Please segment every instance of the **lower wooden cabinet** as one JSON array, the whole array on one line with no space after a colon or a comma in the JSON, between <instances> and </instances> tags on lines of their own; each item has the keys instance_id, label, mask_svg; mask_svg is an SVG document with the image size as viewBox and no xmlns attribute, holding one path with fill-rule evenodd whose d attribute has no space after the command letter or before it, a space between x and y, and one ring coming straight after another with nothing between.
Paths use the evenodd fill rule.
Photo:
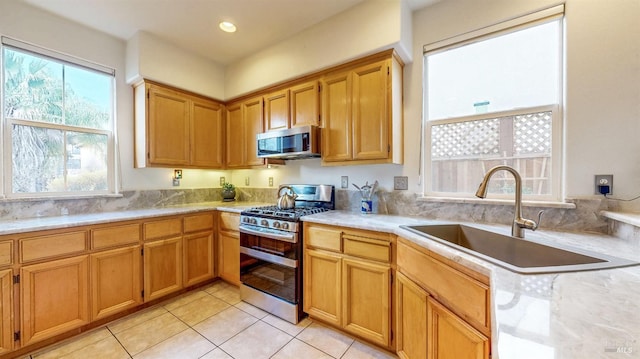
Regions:
<instances>
[{"instance_id":1,"label":"lower wooden cabinet","mask_svg":"<svg viewBox=\"0 0 640 359\"><path fill-rule=\"evenodd\" d=\"M183 288L183 266L182 243L182 237L173 237L168 239L158 240L144 244L144 301L150 301L159 298Z\"/></svg>"},{"instance_id":2,"label":"lower wooden cabinet","mask_svg":"<svg viewBox=\"0 0 640 359\"><path fill-rule=\"evenodd\" d=\"M489 296L488 278L464 268L456 263L441 257L403 239L399 238L397 242L397 278L395 295L396 347L398 355L403 358L454 359L490 359Z\"/></svg>"},{"instance_id":3,"label":"lower wooden cabinet","mask_svg":"<svg viewBox=\"0 0 640 359\"><path fill-rule=\"evenodd\" d=\"M218 237L219 243L219 276L226 281L235 285L240 285L240 254L239 233L229 232L220 232Z\"/></svg>"},{"instance_id":4,"label":"lower wooden cabinet","mask_svg":"<svg viewBox=\"0 0 640 359\"><path fill-rule=\"evenodd\" d=\"M214 278L214 254L213 245L214 243L212 230L204 232L186 235L183 237L184 267L184 286L186 287Z\"/></svg>"},{"instance_id":5,"label":"lower wooden cabinet","mask_svg":"<svg viewBox=\"0 0 640 359\"><path fill-rule=\"evenodd\" d=\"M91 320L97 320L137 306L142 303L141 252L141 245L126 247L95 253L90 255L91 271Z\"/></svg>"},{"instance_id":6,"label":"lower wooden cabinet","mask_svg":"<svg viewBox=\"0 0 640 359\"><path fill-rule=\"evenodd\" d=\"M21 319L21 342L23 346L60 334L89 323L89 255L74 257L25 266L20 269Z\"/></svg>"},{"instance_id":7,"label":"lower wooden cabinet","mask_svg":"<svg viewBox=\"0 0 640 359\"><path fill-rule=\"evenodd\" d=\"M13 312L14 308L13 303L13 271L10 269L0 271L0 318L1 322L0 325L0 354L13 350Z\"/></svg>"},{"instance_id":8,"label":"lower wooden cabinet","mask_svg":"<svg viewBox=\"0 0 640 359\"><path fill-rule=\"evenodd\" d=\"M383 347L391 348L391 259L390 255L391 239L387 234L378 234L374 232L314 224L305 225L304 276L303 284L304 288L304 310L312 317L333 325Z\"/></svg>"},{"instance_id":9,"label":"lower wooden cabinet","mask_svg":"<svg viewBox=\"0 0 640 359\"><path fill-rule=\"evenodd\" d=\"M485 359L489 358L489 342L488 338L431 297L427 299L428 317L427 321L429 336L429 359Z\"/></svg>"},{"instance_id":10,"label":"lower wooden cabinet","mask_svg":"<svg viewBox=\"0 0 640 359\"><path fill-rule=\"evenodd\" d=\"M240 285L240 246L239 219L240 215L238 213L222 212L218 212L218 276L224 280L235 285Z\"/></svg>"},{"instance_id":11,"label":"lower wooden cabinet","mask_svg":"<svg viewBox=\"0 0 640 359\"><path fill-rule=\"evenodd\" d=\"M427 303L428 293L422 289L401 273L397 273L396 288L396 297L395 310L397 327L396 334L396 350L399 357L404 359L417 358L427 358L427 343L428 339L427 322Z\"/></svg>"},{"instance_id":12,"label":"lower wooden cabinet","mask_svg":"<svg viewBox=\"0 0 640 359\"><path fill-rule=\"evenodd\" d=\"M313 317L320 319L325 322L338 326L342 326L342 287L340 284L342 280L342 259L341 255L308 249L304 252L304 262L303 301L304 311Z\"/></svg>"},{"instance_id":13,"label":"lower wooden cabinet","mask_svg":"<svg viewBox=\"0 0 640 359\"><path fill-rule=\"evenodd\" d=\"M387 265L345 258L342 263L343 318L343 326L346 330L378 344L388 346L390 342L391 316L391 268Z\"/></svg>"}]
</instances>

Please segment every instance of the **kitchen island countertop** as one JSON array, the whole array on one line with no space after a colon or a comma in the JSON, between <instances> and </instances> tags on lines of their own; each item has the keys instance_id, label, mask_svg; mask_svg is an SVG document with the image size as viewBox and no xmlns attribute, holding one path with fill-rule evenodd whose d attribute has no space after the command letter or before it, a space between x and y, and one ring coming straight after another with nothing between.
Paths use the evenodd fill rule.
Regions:
<instances>
[{"instance_id":1,"label":"kitchen island countertop","mask_svg":"<svg viewBox=\"0 0 640 359\"><path fill-rule=\"evenodd\" d=\"M400 228L400 225L444 224L453 222L414 217L368 214L339 211L332 211L303 217L302 221L393 233L490 277L491 293L492 359L519 359L640 358L640 266L578 272L527 275L515 273L450 247ZM616 237L595 233L558 232L542 229L534 232L526 231L526 239L566 245L640 262L640 251L637 245ZM511 226L455 222L509 235Z\"/></svg>"}]
</instances>

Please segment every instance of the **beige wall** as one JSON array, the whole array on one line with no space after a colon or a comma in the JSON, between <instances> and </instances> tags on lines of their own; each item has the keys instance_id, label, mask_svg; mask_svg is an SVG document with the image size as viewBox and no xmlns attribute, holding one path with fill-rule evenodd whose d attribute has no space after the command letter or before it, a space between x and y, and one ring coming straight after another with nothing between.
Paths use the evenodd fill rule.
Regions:
<instances>
[{"instance_id":1,"label":"beige wall","mask_svg":"<svg viewBox=\"0 0 640 359\"><path fill-rule=\"evenodd\" d=\"M249 176L251 186L267 187L268 177L274 177L274 182L308 182L340 184L340 176L348 175L351 181L359 184L378 179L384 189L391 190L393 175L408 175L410 192L422 192L418 176L420 127L422 107L422 45L559 3L548 0L445 0L415 12L410 20L408 8L398 0L374 0L360 5L226 68L224 76L224 86L220 87L220 68L213 63L206 76L191 76L171 68L171 59L176 59L175 51L181 52L179 63L190 63L207 68L206 62L184 53L174 46L147 40L152 56L140 54L126 58L127 43L16 2L0 1L0 34L35 43L116 68L118 97L117 101L121 159L122 185L123 189L148 189L171 188L171 169L132 169L132 149L133 107L130 87L126 82L132 73L128 68L125 77L125 62L135 63L154 74L168 72L157 79L217 98L223 90L226 99L392 46L400 49L407 61L404 78L405 148L405 164L324 168L315 160L289 161L289 165L273 169L233 171L186 171L182 186L188 188L218 186L219 176L223 175L242 187ZM640 42L637 37L640 32L640 0L566 0L566 100L565 117L566 175L565 192L568 197L593 196L593 174L614 174L614 195L626 198L640 193L640 140ZM640 204L626 203L627 208L640 210ZM128 46L145 46L135 39Z\"/></svg>"}]
</instances>

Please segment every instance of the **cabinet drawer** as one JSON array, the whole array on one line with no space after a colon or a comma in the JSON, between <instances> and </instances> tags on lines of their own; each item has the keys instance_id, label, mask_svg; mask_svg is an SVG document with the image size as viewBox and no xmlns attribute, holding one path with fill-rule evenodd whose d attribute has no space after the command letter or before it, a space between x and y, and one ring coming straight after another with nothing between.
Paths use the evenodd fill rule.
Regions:
<instances>
[{"instance_id":1,"label":"cabinet drawer","mask_svg":"<svg viewBox=\"0 0 640 359\"><path fill-rule=\"evenodd\" d=\"M91 245L93 249L100 249L119 246L129 244L138 243L140 239L140 225L136 223L132 224L129 224L103 228L91 229Z\"/></svg>"},{"instance_id":2,"label":"cabinet drawer","mask_svg":"<svg viewBox=\"0 0 640 359\"><path fill-rule=\"evenodd\" d=\"M48 235L20 239L20 257L22 263L58 256L85 252L86 248L86 239L87 235L86 231L72 232Z\"/></svg>"},{"instance_id":3,"label":"cabinet drawer","mask_svg":"<svg viewBox=\"0 0 640 359\"><path fill-rule=\"evenodd\" d=\"M448 265L403 243L398 243L397 268L428 291L431 295L468 321L481 325L488 329L490 319L488 313L489 287Z\"/></svg>"},{"instance_id":4,"label":"cabinet drawer","mask_svg":"<svg viewBox=\"0 0 640 359\"><path fill-rule=\"evenodd\" d=\"M184 217L184 232L187 233L207 230L211 230L213 227L213 216L210 212L206 214L202 214Z\"/></svg>"},{"instance_id":5,"label":"cabinet drawer","mask_svg":"<svg viewBox=\"0 0 640 359\"><path fill-rule=\"evenodd\" d=\"M239 214L226 212L220 212L220 229L227 230L235 231L239 231L239 224L240 218Z\"/></svg>"},{"instance_id":6,"label":"cabinet drawer","mask_svg":"<svg viewBox=\"0 0 640 359\"><path fill-rule=\"evenodd\" d=\"M338 252L342 252L342 231L326 227L316 227L312 226L307 228L304 238L307 246L315 248Z\"/></svg>"},{"instance_id":7,"label":"cabinet drawer","mask_svg":"<svg viewBox=\"0 0 640 359\"><path fill-rule=\"evenodd\" d=\"M386 241L365 237L356 236L348 234L342 235L343 241L343 250L344 254L381 261L386 262L390 262L390 243Z\"/></svg>"},{"instance_id":8,"label":"cabinet drawer","mask_svg":"<svg viewBox=\"0 0 640 359\"><path fill-rule=\"evenodd\" d=\"M13 241L6 241L4 242L0 242L0 267L3 266L11 265L13 263L12 258L12 250L13 246L12 245Z\"/></svg>"},{"instance_id":9,"label":"cabinet drawer","mask_svg":"<svg viewBox=\"0 0 640 359\"><path fill-rule=\"evenodd\" d=\"M171 218L152 222L148 222L143 224L144 232L144 239L147 240L154 239L179 235L182 233L182 218Z\"/></svg>"}]
</instances>

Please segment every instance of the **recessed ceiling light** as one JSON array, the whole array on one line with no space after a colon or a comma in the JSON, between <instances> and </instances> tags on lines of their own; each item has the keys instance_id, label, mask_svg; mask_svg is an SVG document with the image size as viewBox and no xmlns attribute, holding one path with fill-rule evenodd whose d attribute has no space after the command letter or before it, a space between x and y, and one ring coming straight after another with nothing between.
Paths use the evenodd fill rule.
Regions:
<instances>
[{"instance_id":1,"label":"recessed ceiling light","mask_svg":"<svg viewBox=\"0 0 640 359\"><path fill-rule=\"evenodd\" d=\"M226 32L232 33L236 31L236 27L233 23L226 21L222 21L224 22L220 22L219 26L221 30L225 31Z\"/></svg>"}]
</instances>

